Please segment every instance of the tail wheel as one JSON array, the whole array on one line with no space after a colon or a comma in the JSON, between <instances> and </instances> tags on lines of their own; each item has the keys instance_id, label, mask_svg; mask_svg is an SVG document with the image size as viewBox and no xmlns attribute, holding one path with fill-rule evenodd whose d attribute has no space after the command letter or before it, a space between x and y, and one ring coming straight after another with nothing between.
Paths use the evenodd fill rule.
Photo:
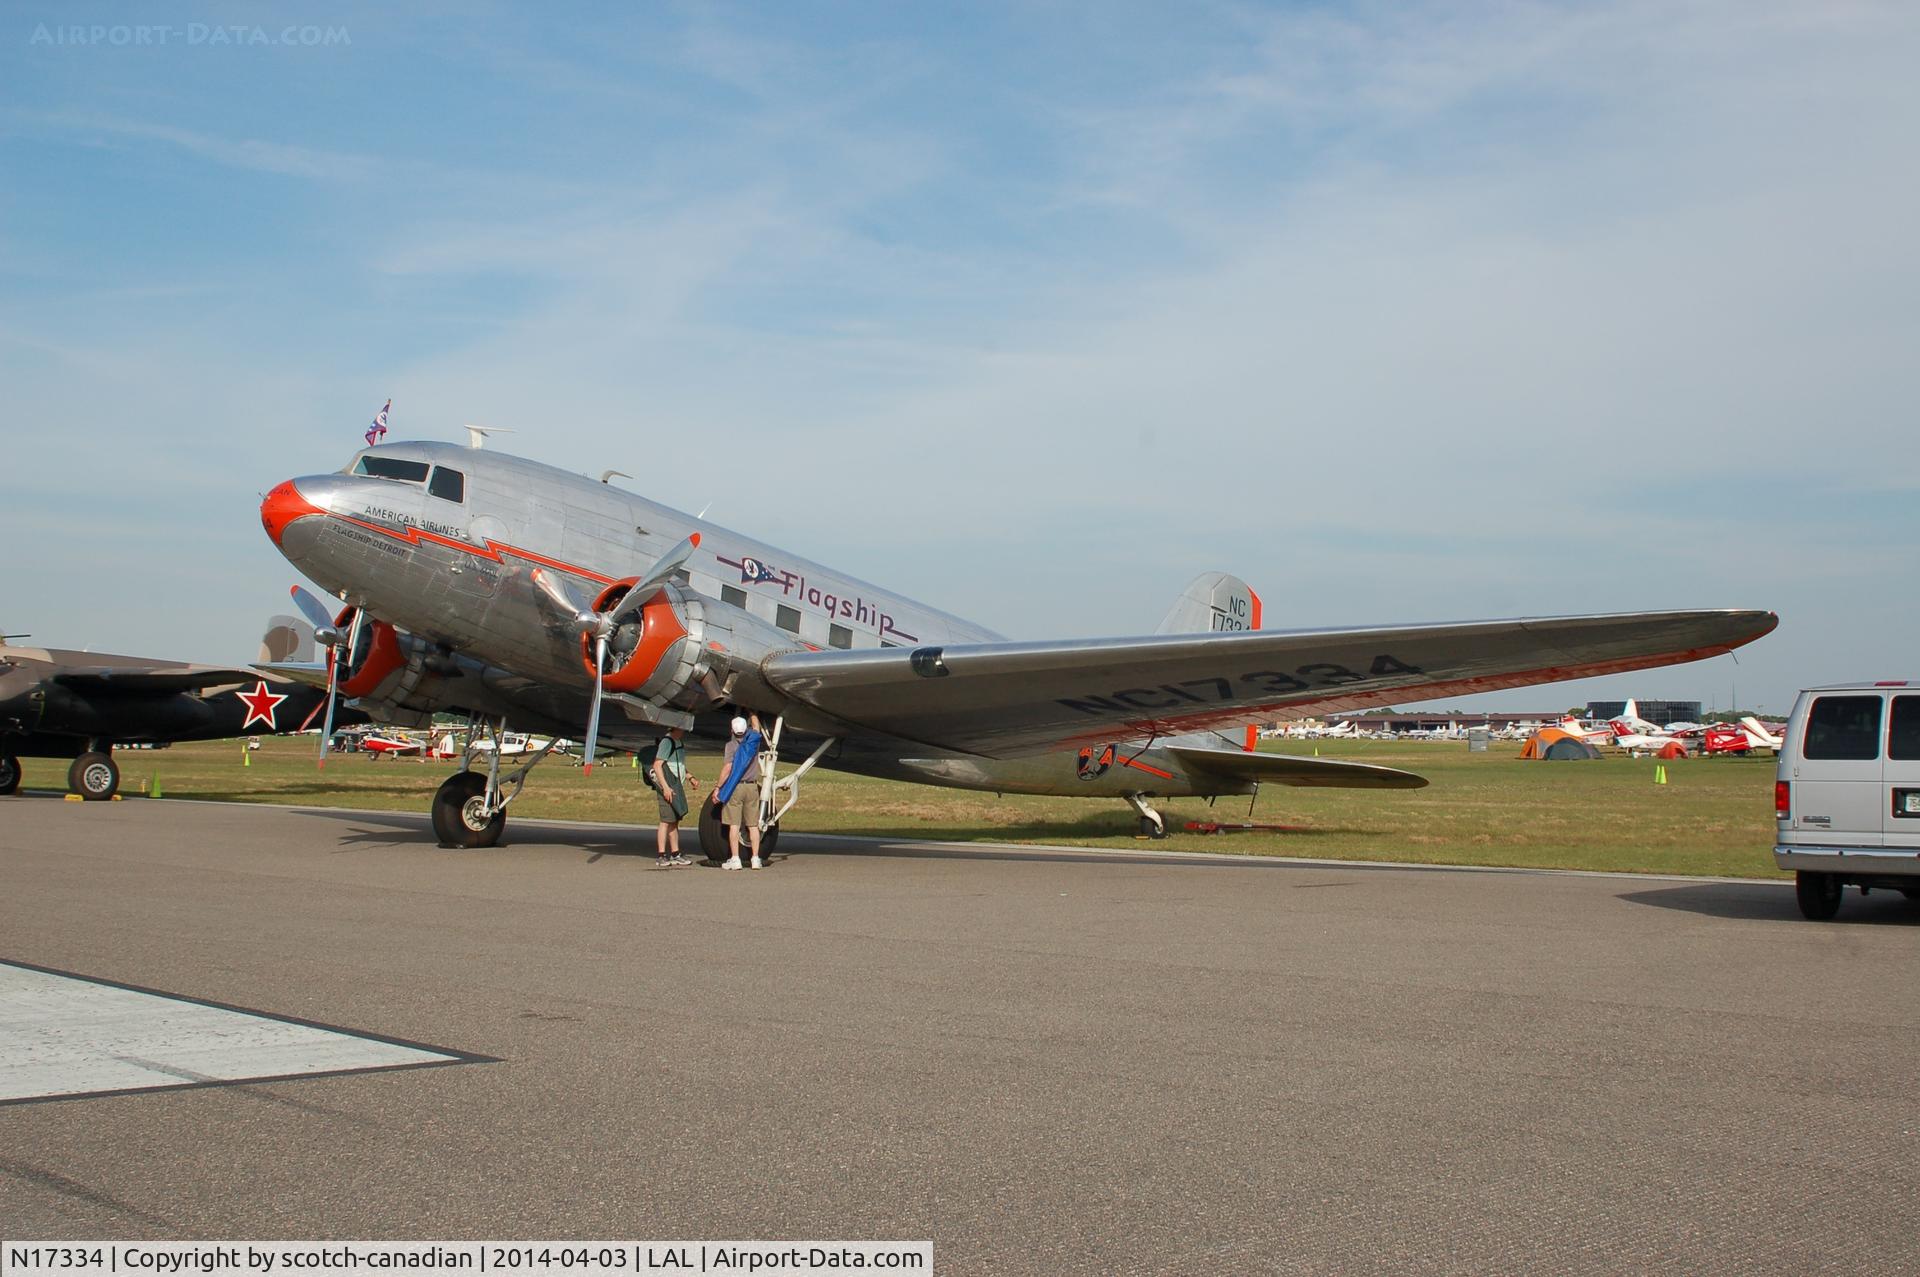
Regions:
<instances>
[{"instance_id":1,"label":"tail wheel","mask_svg":"<svg viewBox=\"0 0 1920 1277\"><path fill-rule=\"evenodd\" d=\"M18 758L10 754L0 755L0 796L16 794L21 782L22 772Z\"/></svg>"},{"instance_id":2,"label":"tail wheel","mask_svg":"<svg viewBox=\"0 0 1920 1277\"><path fill-rule=\"evenodd\" d=\"M1808 920L1825 921L1834 918L1841 904L1843 884L1839 876L1831 873L1804 870L1796 872L1796 897L1803 916Z\"/></svg>"},{"instance_id":3,"label":"tail wheel","mask_svg":"<svg viewBox=\"0 0 1920 1277\"><path fill-rule=\"evenodd\" d=\"M96 751L82 754L71 764L68 775L68 784L71 791L88 801L102 801L110 799L117 790L119 779L119 769L108 752Z\"/></svg>"},{"instance_id":4,"label":"tail wheel","mask_svg":"<svg viewBox=\"0 0 1920 1277\"><path fill-rule=\"evenodd\" d=\"M433 827L442 847L477 848L492 846L498 842L505 825L505 810L485 813L486 777L478 772L461 772L450 777L436 790L431 809Z\"/></svg>"}]
</instances>

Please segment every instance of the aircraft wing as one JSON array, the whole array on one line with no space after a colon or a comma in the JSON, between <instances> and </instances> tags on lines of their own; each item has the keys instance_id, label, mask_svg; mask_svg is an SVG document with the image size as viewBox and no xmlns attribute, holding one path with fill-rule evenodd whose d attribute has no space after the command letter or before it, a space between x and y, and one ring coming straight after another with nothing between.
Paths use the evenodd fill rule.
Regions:
<instances>
[{"instance_id":1,"label":"aircraft wing","mask_svg":"<svg viewBox=\"0 0 1920 1277\"><path fill-rule=\"evenodd\" d=\"M94 692L109 691L156 694L195 691L222 685L258 682L260 674L251 669L184 665L157 665L150 667L126 666L72 667L63 669L52 675L53 681L80 691Z\"/></svg>"},{"instance_id":2,"label":"aircraft wing","mask_svg":"<svg viewBox=\"0 0 1920 1277\"><path fill-rule=\"evenodd\" d=\"M254 671L272 678L282 679L325 690L329 682L329 666L324 662L259 662L252 667Z\"/></svg>"},{"instance_id":3,"label":"aircraft wing","mask_svg":"<svg viewBox=\"0 0 1920 1277\"><path fill-rule=\"evenodd\" d=\"M762 673L777 690L844 723L947 749L999 758L1109 742L1174 736L1266 718L1283 720L1656 667L1719 655L1766 635L1779 621L1771 611L1721 610L1574 616L1343 630L1275 631L1062 642L962 644L854 652L835 650L781 653L767 660Z\"/></svg>"}]
</instances>

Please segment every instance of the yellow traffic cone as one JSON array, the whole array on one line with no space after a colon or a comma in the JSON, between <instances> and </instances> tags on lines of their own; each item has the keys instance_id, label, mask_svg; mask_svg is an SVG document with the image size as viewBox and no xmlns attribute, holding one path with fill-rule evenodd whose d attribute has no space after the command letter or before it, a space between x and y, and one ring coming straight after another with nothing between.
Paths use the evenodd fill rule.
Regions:
<instances>
[{"instance_id":1,"label":"yellow traffic cone","mask_svg":"<svg viewBox=\"0 0 1920 1277\"><path fill-rule=\"evenodd\" d=\"M243 741L243 767L250 767L250 751Z\"/></svg>"},{"instance_id":2,"label":"yellow traffic cone","mask_svg":"<svg viewBox=\"0 0 1920 1277\"><path fill-rule=\"evenodd\" d=\"M1666 785L1668 782L1666 770L1663 764L1656 765L1654 783L1657 785Z\"/></svg>"},{"instance_id":3,"label":"yellow traffic cone","mask_svg":"<svg viewBox=\"0 0 1920 1277\"><path fill-rule=\"evenodd\" d=\"M160 778L157 771L153 777L150 794L150 797L157 799L162 797L163 793Z\"/></svg>"}]
</instances>

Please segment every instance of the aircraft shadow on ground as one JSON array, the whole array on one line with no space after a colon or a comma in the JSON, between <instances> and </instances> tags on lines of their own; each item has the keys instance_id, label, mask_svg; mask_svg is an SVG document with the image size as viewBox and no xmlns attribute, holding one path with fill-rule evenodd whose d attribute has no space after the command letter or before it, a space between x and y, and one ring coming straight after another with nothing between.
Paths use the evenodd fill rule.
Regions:
<instances>
[{"instance_id":1,"label":"aircraft shadow on ground","mask_svg":"<svg viewBox=\"0 0 1920 1277\"><path fill-rule=\"evenodd\" d=\"M1057 843L1064 838L1125 839L1134 833L1132 818L1117 821L1104 813L1076 819L1050 819L1003 825L977 826L958 834L937 829L917 829L899 826L850 827L828 831L815 831L797 827L792 832L825 837L841 834L856 837L896 839L902 841L976 841L996 843ZM1169 834L1181 840L1177 850L1234 850L1243 835L1231 832L1204 836L1185 832L1186 817L1168 817ZM1257 836L1308 839L1339 835L1388 838L1389 832L1348 826L1286 826L1257 831ZM1209 815L1190 818L1230 825L1244 821L1244 816ZM1192 841L1203 836L1207 846L1195 847ZM1141 846L1153 846L1154 840L1140 839Z\"/></svg>"},{"instance_id":2,"label":"aircraft shadow on ground","mask_svg":"<svg viewBox=\"0 0 1920 1277\"><path fill-rule=\"evenodd\" d=\"M372 846L423 846L444 850L451 854L484 855L511 850L514 844L514 826L510 823L503 839L493 847L476 849L438 848L438 840L425 816L399 812L389 813L309 809L299 813L329 823L357 826L339 836L341 850ZM537 840L589 853L590 862L606 856L633 857L654 854L654 826L623 827L610 825L602 829L571 828L558 838ZM523 835L520 842L535 841Z\"/></svg>"},{"instance_id":3,"label":"aircraft shadow on ground","mask_svg":"<svg viewBox=\"0 0 1920 1277\"><path fill-rule=\"evenodd\" d=\"M783 847L792 846L792 854L808 857L844 856L905 859L1003 861L1139 866L1174 869L1306 869L1324 872L1333 867L1327 861L1303 861L1256 854L1229 854L1225 848L1168 847L1167 843L1141 839L1139 849L1187 854L1136 856L1127 854L1127 850L1101 847L1069 848L982 843L975 845L927 840L928 836L857 835L881 839L875 842L840 841L837 833L783 834ZM1340 870L1417 872L1440 871L1445 867L1389 865L1356 861L1339 863Z\"/></svg>"},{"instance_id":4,"label":"aircraft shadow on ground","mask_svg":"<svg viewBox=\"0 0 1920 1277\"><path fill-rule=\"evenodd\" d=\"M1631 903L1727 919L1791 923L1804 926L1814 925L1802 918L1792 891L1775 884L1738 885L1721 883L1703 883L1624 893L1620 898ZM1848 890L1839 917L1827 925L1865 924L1920 927L1920 902L1910 901L1894 892L1877 891L1863 900L1857 891Z\"/></svg>"}]
</instances>

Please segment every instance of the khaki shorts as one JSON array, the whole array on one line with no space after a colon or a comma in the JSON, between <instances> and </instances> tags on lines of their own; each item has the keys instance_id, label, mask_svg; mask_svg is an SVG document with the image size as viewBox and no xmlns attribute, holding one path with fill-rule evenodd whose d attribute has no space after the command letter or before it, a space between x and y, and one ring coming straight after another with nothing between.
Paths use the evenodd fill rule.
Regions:
<instances>
[{"instance_id":1,"label":"khaki shorts","mask_svg":"<svg viewBox=\"0 0 1920 1277\"><path fill-rule=\"evenodd\" d=\"M658 818L661 823L675 823L683 819L682 814L677 813L673 805L666 795L657 793Z\"/></svg>"},{"instance_id":2,"label":"khaki shorts","mask_svg":"<svg viewBox=\"0 0 1920 1277\"><path fill-rule=\"evenodd\" d=\"M757 781L742 780L724 804L722 810L722 824L734 826L744 826L757 823L759 811L759 785Z\"/></svg>"}]
</instances>

